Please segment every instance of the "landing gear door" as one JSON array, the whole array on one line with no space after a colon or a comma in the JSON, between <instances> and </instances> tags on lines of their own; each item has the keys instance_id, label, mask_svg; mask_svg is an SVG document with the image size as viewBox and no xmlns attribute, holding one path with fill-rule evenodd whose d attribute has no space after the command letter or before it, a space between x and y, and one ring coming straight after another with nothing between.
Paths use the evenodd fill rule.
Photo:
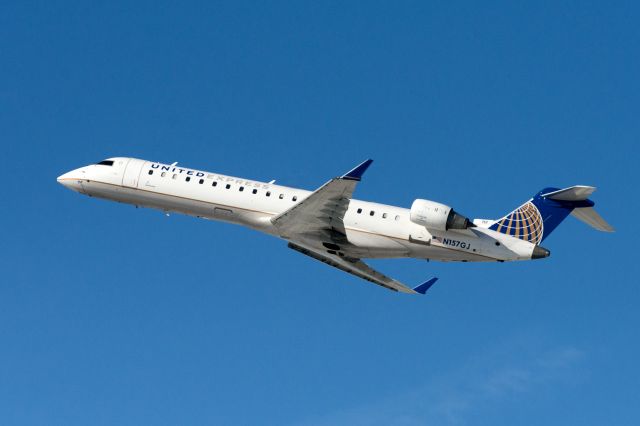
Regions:
<instances>
[{"instance_id":1,"label":"landing gear door","mask_svg":"<svg viewBox=\"0 0 640 426\"><path fill-rule=\"evenodd\" d=\"M130 159L126 166L125 171L123 175L123 180L122 185L128 187L136 188L138 187L141 174L145 161L137 159Z\"/></svg>"}]
</instances>

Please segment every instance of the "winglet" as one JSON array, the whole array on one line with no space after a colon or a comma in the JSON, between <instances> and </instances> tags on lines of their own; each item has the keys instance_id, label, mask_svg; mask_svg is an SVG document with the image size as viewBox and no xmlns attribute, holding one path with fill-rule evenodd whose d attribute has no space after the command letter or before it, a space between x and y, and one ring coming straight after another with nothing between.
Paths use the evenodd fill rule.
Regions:
<instances>
[{"instance_id":1,"label":"winglet","mask_svg":"<svg viewBox=\"0 0 640 426\"><path fill-rule=\"evenodd\" d=\"M425 282L413 288L414 291L416 292L424 295L438 279L437 277L433 277Z\"/></svg>"},{"instance_id":2,"label":"winglet","mask_svg":"<svg viewBox=\"0 0 640 426\"><path fill-rule=\"evenodd\" d=\"M341 177L343 179L353 180L360 181L362 176L367 169L373 161L372 159L368 159Z\"/></svg>"}]
</instances>

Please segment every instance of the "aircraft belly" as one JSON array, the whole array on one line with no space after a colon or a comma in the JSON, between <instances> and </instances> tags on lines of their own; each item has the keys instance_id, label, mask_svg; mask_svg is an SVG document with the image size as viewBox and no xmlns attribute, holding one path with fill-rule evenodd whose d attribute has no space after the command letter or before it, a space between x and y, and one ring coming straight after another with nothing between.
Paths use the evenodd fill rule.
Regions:
<instances>
[{"instance_id":1,"label":"aircraft belly","mask_svg":"<svg viewBox=\"0 0 640 426\"><path fill-rule=\"evenodd\" d=\"M415 243L403 238L366 231L347 228L347 238L348 244L340 244L340 248L345 254L356 257L365 258L403 258L407 257L429 259L440 261L494 261L495 259L477 254L438 245L428 245ZM315 243L309 239L308 244Z\"/></svg>"},{"instance_id":2,"label":"aircraft belly","mask_svg":"<svg viewBox=\"0 0 640 426\"><path fill-rule=\"evenodd\" d=\"M389 237L373 238L369 237L359 240L355 240L362 246L358 246L354 249L345 249L345 253L353 250L357 250L361 257L376 258L404 258L408 257L412 258L425 259L440 261L470 261L474 262L485 261L495 261L495 259L477 254L440 246L418 244L398 238Z\"/></svg>"},{"instance_id":3,"label":"aircraft belly","mask_svg":"<svg viewBox=\"0 0 640 426\"><path fill-rule=\"evenodd\" d=\"M164 194L148 190L142 190L90 181L83 183L83 187L87 194L96 197L143 207L157 209L162 211L179 213L202 218L244 225L260 231L274 234L273 227L270 222L271 215L235 207L227 206L205 201Z\"/></svg>"},{"instance_id":4,"label":"aircraft belly","mask_svg":"<svg viewBox=\"0 0 640 426\"><path fill-rule=\"evenodd\" d=\"M410 249L399 240L388 236L359 230L347 229L347 240L353 247L344 250L356 252L357 251L361 257L378 258L382 258L405 257L409 255Z\"/></svg>"},{"instance_id":5,"label":"aircraft belly","mask_svg":"<svg viewBox=\"0 0 640 426\"><path fill-rule=\"evenodd\" d=\"M495 259L473 253L437 246L431 246L427 247L422 247L413 252L412 253L412 257L422 258L431 260L442 261L467 261L472 262L495 261Z\"/></svg>"}]
</instances>

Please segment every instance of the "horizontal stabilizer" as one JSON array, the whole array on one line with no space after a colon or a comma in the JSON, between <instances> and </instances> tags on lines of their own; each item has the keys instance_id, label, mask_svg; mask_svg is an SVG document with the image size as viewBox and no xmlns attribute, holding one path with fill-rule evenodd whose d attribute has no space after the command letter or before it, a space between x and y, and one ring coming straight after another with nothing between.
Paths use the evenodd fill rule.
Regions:
<instances>
[{"instance_id":1,"label":"horizontal stabilizer","mask_svg":"<svg viewBox=\"0 0 640 426\"><path fill-rule=\"evenodd\" d=\"M584 207L582 208L575 208L571 213L573 216L597 230L607 232L614 232L614 228L610 225L597 213L593 207Z\"/></svg>"},{"instance_id":2,"label":"horizontal stabilizer","mask_svg":"<svg viewBox=\"0 0 640 426\"><path fill-rule=\"evenodd\" d=\"M582 201L587 199L596 189L595 187L578 185L563 189L562 189L540 195L541 197L560 201Z\"/></svg>"},{"instance_id":3,"label":"horizontal stabilizer","mask_svg":"<svg viewBox=\"0 0 640 426\"><path fill-rule=\"evenodd\" d=\"M435 283L438 279L437 277L434 277L412 289L416 292L424 295Z\"/></svg>"}]
</instances>

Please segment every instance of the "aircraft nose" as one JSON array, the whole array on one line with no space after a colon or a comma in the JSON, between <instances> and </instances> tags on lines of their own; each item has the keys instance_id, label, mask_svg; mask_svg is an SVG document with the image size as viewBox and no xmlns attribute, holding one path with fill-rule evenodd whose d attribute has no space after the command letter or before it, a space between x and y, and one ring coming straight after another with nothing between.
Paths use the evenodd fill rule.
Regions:
<instances>
[{"instance_id":1,"label":"aircraft nose","mask_svg":"<svg viewBox=\"0 0 640 426\"><path fill-rule=\"evenodd\" d=\"M63 174L57 177L57 182L66 187L72 190L80 192L82 191L82 186L81 182L84 178L83 171L77 169Z\"/></svg>"},{"instance_id":2,"label":"aircraft nose","mask_svg":"<svg viewBox=\"0 0 640 426\"><path fill-rule=\"evenodd\" d=\"M64 185L64 181L69 178L69 172L67 172L57 177L57 182Z\"/></svg>"},{"instance_id":3,"label":"aircraft nose","mask_svg":"<svg viewBox=\"0 0 640 426\"><path fill-rule=\"evenodd\" d=\"M63 186L67 186L71 181L79 179L79 178L78 174L74 171L70 171L70 172L65 173L57 177L57 182L63 185Z\"/></svg>"}]
</instances>

